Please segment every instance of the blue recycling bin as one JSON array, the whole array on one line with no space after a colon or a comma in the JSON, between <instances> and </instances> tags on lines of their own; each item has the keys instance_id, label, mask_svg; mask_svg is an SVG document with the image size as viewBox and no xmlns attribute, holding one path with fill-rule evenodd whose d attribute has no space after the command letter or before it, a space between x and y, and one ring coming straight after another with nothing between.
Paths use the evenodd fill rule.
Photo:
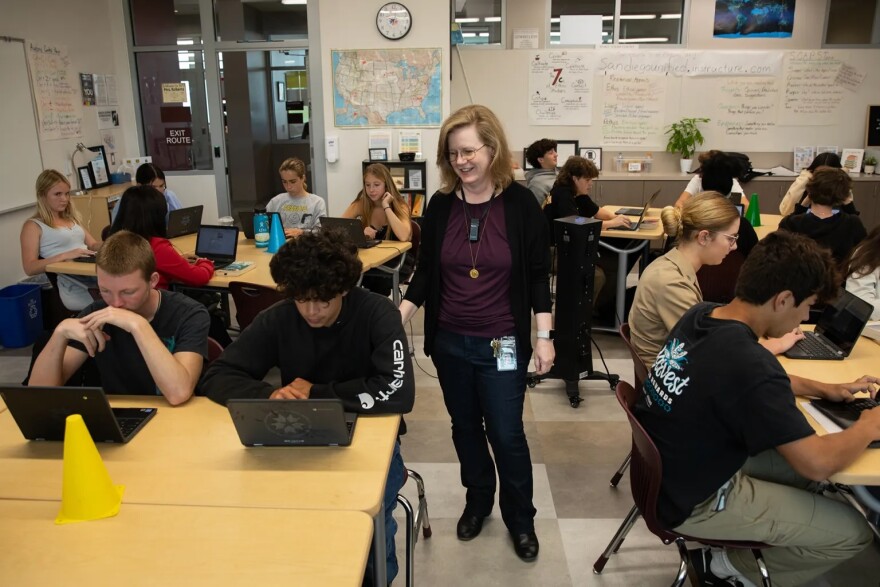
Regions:
<instances>
[{"instance_id":1,"label":"blue recycling bin","mask_svg":"<svg viewBox=\"0 0 880 587\"><path fill-rule=\"evenodd\" d=\"M32 345L42 330L42 324L41 285L32 283L20 283L0 289L0 336L0 343L7 348L17 348Z\"/></svg>"}]
</instances>

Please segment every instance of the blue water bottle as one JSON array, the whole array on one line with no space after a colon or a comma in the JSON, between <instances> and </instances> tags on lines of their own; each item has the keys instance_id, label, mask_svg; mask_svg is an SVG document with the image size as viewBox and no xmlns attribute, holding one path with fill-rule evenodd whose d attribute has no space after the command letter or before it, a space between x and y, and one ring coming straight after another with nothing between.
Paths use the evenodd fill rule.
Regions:
<instances>
[{"instance_id":1,"label":"blue water bottle","mask_svg":"<svg viewBox=\"0 0 880 587\"><path fill-rule=\"evenodd\" d=\"M255 246L259 248L264 248L268 247L270 234L268 215L265 209L255 209L253 218L254 228Z\"/></svg>"}]
</instances>

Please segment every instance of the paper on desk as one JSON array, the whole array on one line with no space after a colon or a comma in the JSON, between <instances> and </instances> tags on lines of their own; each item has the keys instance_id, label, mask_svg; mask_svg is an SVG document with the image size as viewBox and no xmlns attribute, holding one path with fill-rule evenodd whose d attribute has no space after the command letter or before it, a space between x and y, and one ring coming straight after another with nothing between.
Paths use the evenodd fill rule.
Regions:
<instances>
[{"instance_id":1,"label":"paper on desk","mask_svg":"<svg viewBox=\"0 0 880 587\"><path fill-rule=\"evenodd\" d=\"M762 169L754 168L754 171L761 173L768 173L774 176L793 177L797 177L799 174L799 172L794 171L783 166L774 166L776 167Z\"/></svg>"},{"instance_id":2,"label":"paper on desk","mask_svg":"<svg viewBox=\"0 0 880 587\"><path fill-rule=\"evenodd\" d=\"M808 401L804 401L802 405L804 409L826 432L831 433L839 432L843 429L818 410Z\"/></svg>"},{"instance_id":3,"label":"paper on desk","mask_svg":"<svg viewBox=\"0 0 880 587\"><path fill-rule=\"evenodd\" d=\"M862 335L875 341L880 343L880 321L869 321L863 330Z\"/></svg>"}]
</instances>

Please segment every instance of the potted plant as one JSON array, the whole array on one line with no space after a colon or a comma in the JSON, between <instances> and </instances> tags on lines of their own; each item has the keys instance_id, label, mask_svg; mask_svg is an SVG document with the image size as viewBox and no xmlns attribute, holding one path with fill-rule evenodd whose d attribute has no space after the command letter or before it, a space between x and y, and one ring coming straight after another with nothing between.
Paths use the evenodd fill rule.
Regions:
<instances>
[{"instance_id":1,"label":"potted plant","mask_svg":"<svg viewBox=\"0 0 880 587\"><path fill-rule=\"evenodd\" d=\"M866 174L870 175L874 174L875 170L875 166L877 165L877 161L876 157L872 156L867 156L864 161L865 171Z\"/></svg>"},{"instance_id":2,"label":"potted plant","mask_svg":"<svg viewBox=\"0 0 880 587\"><path fill-rule=\"evenodd\" d=\"M681 157L681 167L682 173L687 173L691 168L693 156L696 150L703 142L704 138L698 127L698 124L709 122L710 118L684 118L679 121L671 124L668 128L665 133L669 135L666 151L672 153L679 153Z\"/></svg>"}]
</instances>

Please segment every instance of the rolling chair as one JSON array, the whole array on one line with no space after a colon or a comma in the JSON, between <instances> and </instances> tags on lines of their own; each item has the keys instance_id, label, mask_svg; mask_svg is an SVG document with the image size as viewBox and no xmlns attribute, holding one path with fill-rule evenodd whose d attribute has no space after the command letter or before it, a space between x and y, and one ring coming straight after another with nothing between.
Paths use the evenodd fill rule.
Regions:
<instances>
[{"instance_id":1,"label":"rolling chair","mask_svg":"<svg viewBox=\"0 0 880 587\"><path fill-rule=\"evenodd\" d=\"M770 577L760 549L770 547L765 543L746 541L710 540L703 538L695 538L677 533L664 527L657 518L657 505L662 479L662 462L658 449L632 412L638 397L637 392L628 383L620 381L616 389L616 395L629 420L632 431L632 443L630 476L632 492L635 504L602 554L593 565L594 574L601 573L611 555L617 552L628 533L640 516L644 519L649 530L667 545L675 541L680 557L680 567L671 587L682 587L691 566L686 540L716 547L731 549L751 549L761 574L763 587L771 587ZM691 584L699 584L696 577L691 577Z\"/></svg>"}]
</instances>

